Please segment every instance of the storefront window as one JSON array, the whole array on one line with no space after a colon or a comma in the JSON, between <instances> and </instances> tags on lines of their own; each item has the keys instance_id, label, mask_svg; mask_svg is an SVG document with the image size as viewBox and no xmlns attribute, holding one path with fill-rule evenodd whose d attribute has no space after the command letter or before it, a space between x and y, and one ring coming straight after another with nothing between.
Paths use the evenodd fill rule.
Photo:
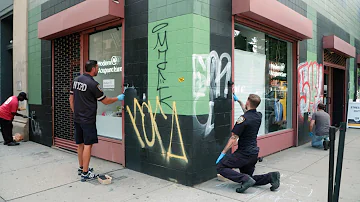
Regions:
<instances>
[{"instance_id":1,"label":"storefront window","mask_svg":"<svg viewBox=\"0 0 360 202\"><path fill-rule=\"evenodd\" d=\"M262 101L258 109L263 115L262 123L258 135L262 135L280 130L292 128L292 67L292 44L290 43L240 25L235 25L235 35L234 66L235 86L234 93L245 103L248 96L251 92L261 97ZM244 113L239 104L235 103L235 107L234 120Z\"/></svg>"},{"instance_id":2,"label":"storefront window","mask_svg":"<svg viewBox=\"0 0 360 202\"><path fill-rule=\"evenodd\" d=\"M89 37L89 59L97 60L99 68L98 75L94 78L100 85L106 96L110 97L114 97L122 93L122 56L121 29L112 29L92 34ZM96 123L99 135L110 138L118 139L122 139L122 102L117 102L110 105L105 105L100 102L98 104L97 117L97 121Z\"/></svg>"}]
</instances>

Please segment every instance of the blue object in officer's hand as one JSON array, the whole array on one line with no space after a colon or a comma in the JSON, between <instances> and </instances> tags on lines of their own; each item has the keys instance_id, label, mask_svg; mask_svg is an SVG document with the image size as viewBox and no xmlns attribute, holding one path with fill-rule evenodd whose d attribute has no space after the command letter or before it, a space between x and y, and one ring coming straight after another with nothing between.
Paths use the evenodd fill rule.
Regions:
<instances>
[{"instance_id":1,"label":"blue object in officer's hand","mask_svg":"<svg viewBox=\"0 0 360 202\"><path fill-rule=\"evenodd\" d=\"M219 162L225 155L224 153L221 153L218 158L216 162L217 165Z\"/></svg>"},{"instance_id":2,"label":"blue object in officer's hand","mask_svg":"<svg viewBox=\"0 0 360 202\"><path fill-rule=\"evenodd\" d=\"M234 101L238 101L239 100L237 96L234 94L233 95Z\"/></svg>"},{"instance_id":3,"label":"blue object in officer's hand","mask_svg":"<svg viewBox=\"0 0 360 202\"><path fill-rule=\"evenodd\" d=\"M309 136L312 137L313 136L313 132L309 132Z\"/></svg>"},{"instance_id":4,"label":"blue object in officer's hand","mask_svg":"<svg viewBox=\"0 0 360 202\"><path fill-rule=\"evenodd\" d=\"M124 94L120 94L122 95L117 96L118 100L120 101L124 100L125 95Z\"/></svg>"}]
</instances>

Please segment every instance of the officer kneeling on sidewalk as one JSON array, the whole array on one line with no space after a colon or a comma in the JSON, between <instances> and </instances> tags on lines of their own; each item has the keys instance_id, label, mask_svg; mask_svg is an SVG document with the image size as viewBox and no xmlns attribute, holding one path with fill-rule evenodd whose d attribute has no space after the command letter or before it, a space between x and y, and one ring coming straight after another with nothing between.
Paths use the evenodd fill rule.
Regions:
<instances>
[{"instance_id":1,"label":"officer kneeling on sidewalk","mask_svg":"<svg viewBox=\"0 0 360 202\"><path fill-rule=\"evenodd\" d=\"M224 177L236 182L240 183L240 187L236 189L236 192L242 193L250 187L256 185L256 186L261 185L271 184L270 190L273 191L277 189L280 185L280 172L272 172L262 175L253 175L258 158L259 149L257 146L257 136L262 120L262 114L256 110L261 101L260 97L254 94L250 94L246 102L244 115L240 116L232 130L232 135L224 149L216 161L217 167L217 172ZM238 140L238 149L232 154L226 156L227 151L234 145ZM238 168L241 172L234 171L233 168ZM234 100L238 101L237 97L234 94Z\"/></svg>"}]
</instances>

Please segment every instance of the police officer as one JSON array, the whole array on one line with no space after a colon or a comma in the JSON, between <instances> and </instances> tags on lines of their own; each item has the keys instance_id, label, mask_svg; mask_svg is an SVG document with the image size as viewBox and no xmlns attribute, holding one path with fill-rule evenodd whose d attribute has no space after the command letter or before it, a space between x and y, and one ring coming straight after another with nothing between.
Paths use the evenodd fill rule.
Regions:
<instances>
[{"instance_id":1,"label":"police officer","mask_svg":"<svg viewBox=\"0 0 360 202\"><path fill-rule=\"evenodd\" d=\"M97 75L99 67L96 60L88 60L85 65L85 73L74 79L73 83L71 87L70 96L69 100L71 109L74 113L75 137L75 141L78 146L77 150L79 163L78 174L81 175L81 181L85 181L96 177L89 165L91 154L92 145L98 143L97 130L96 125L97 103L99 101L106 105L114 103L114 102L123 100L126 95L122 94L117 97L110 98L105 95L100 87L99 83L92 78Z\"/></svg>"},{"instance_id":2,"label":"police officer","mask_svg":"<svg viewBox=\"0 0 360 202\"><path fill-rule=\"evenodd\" d=\"M273 172L262 175L253 175L258 158L259 149L257 146L257 135L261 124L262 114L256 110L261 101L260 97L254 94L250 94L245 105L245 114L239 117L232 131L232 135L224 149L216 161L217 167L217 172L224 177L241 184L241 186L235 192L242 193L250 187L254 185L265 185L269 183L271 184L270 190L273 191L277 189L280 185L280 172ZM238 149L232 154L225 157L227 151L238 142ZM234 100L238 102L238 98L234 94ZM233 168L238 168L241 172L234 171Z\"/></svg>"}]
</instances>

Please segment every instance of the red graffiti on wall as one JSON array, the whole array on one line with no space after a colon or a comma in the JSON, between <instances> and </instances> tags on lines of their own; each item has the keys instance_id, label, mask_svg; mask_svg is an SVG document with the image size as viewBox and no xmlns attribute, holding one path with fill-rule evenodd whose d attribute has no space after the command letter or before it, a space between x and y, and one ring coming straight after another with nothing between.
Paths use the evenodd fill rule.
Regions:
<instances>
[{"instance_id":1,"label":"red graffiti on wall","mask_svg":"<svg viewBox=\"0 0 360 202\"><path fill-rule=\"evenodd\" d=\"M307 62L299 64L298 69L298 105L299 109L300 117L303 118L305 112L310 112L309 118L311 114L316 111L317 105L323 101L323 87L324 69L323 65L316 62Z\"/></svg>"}]
</instances>

